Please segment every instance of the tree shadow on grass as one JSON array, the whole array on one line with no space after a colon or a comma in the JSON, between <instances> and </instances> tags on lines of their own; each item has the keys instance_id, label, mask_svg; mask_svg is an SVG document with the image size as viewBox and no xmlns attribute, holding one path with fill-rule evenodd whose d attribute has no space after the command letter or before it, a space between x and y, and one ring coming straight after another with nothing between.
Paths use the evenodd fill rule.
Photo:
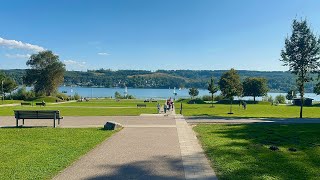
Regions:
<instances>
[{"instance_id":1,"label":"tree shadow on grass","mask_svg":"<svg viewBox=\"0 0 320 180\"><path fill-rule=\"evenodd\" d=\"M320 125L313 125L309 124L303 125L284 125L276 124L272 125L258 124L246 124L244 125L225 125L218 127L213 130L208 130L200 135L200 139L205 140L204 148L206 153L213 162L213 164L218 171L219 179L304 179L310 179L320 177L320 160L319 156L320 140L320 132L316 130L319 129ZM268 148L272 145L278 146L281 150L273 151ZM297 148L297 152L291 152L287 149L291 147ZM210 139L210 136L215 138Z\"/></svg>"},{"instance_id":2,"label":"tree shadow on grass","mask_svg":"<svg viewBox=\"0 0 320 180\"><path fill-rule=\"evenodd\" d=\"M134 180L185 180L183 167L181 159L170 157L154 157L150 160L144 161L135 161L135 162L118 165L110 165L108 164L97 167L104 169L107 173L103 175L94 176L86 179L91 180L100 180L104 179L113 180L129 180L127 179Z\"/></svg>"}]
</instances>

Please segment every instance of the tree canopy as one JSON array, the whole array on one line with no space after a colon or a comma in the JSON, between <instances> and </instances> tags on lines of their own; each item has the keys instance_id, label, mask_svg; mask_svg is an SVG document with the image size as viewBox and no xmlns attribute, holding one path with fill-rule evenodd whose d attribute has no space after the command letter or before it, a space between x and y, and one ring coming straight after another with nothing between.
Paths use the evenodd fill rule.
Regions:
<instances>
[{"instance_id":1,"label":"tree canopy","mask_svg":"<svg viewBox=\"0 0 320 180\"><path fill-rule=\"evenodd\" d=\"M2 87L0 87L1 89L1 94L6 93L10 93L16 89L17 89L18 86L14 79L13 79L10 77L5 75L4 73L0 72L0 86L2 86L2 81L3 83L3 93L2 91Z\"/></svg>"},{"instance_id":2,"label":"tree canopy","mask_svg":"<svg viewBox=\"0 0 320 180\"><path fill-rule=\"evenodd\" d=\"M58 86L62 84L64 80L65 66L59 59L58 55L53 54L52 51L42 51L37 54L33 54L27 62L26 64L32 69L26 69L26 75L24 79L26 84L29 85L34 85L34 91L38 94L44 94L48 96L49 96L57 90Z\"/></svg>"},{"instance_id":3,"label":"tree canopy","mask_svg":"<svg viewBox=\"0 0 320 180\"><path fill-rule=\"evenodd\" d=\"M232 100L234 96L241 96L243 91L243 88L240 79L240 77L235 69L231 69L223 74L220 79L218 83L219 85L219 87L223 96L227 98Z\"/></svg>"},{"instance_id":4,"label":"tree canopy","mask_svg":"<svg viewBox=\"0 0 320 180\"><path fill-rule=\"evenodd\" d=\"M281 60L284 66L288 66L290 72L296 75L296 83L301 97L300 118L302 118L304 96L305 90L305 83L312 81L311 73L315 73L319 70L320 64L319 60L320 58L320 39L315 36L308 25L306 20L299 21L294 18L292 26L292 32L291 36L285 39L285 46L281 53Z\"/></svg>"},{"instance_id":5,"label":"tree canopy","mask_svg":"<svg viewBox=\"0 0 320 180\"><path fill-rule=\"evenodd\" d=\"M199 92L197 88L190 88L189 91L189 95L193 98L199 94Z\"/></svg>"},{"instance_id":6,"label":"tree canopy","mask_svg":"<svg viewBox=\"0 0 320 180\"><path fill-rule=\"evenodd\" d=\"M255 102L255 98L261 96L266 96L268 91L269 90L267 85L267 81L265 78L253 77L249 77L245 79L243 83L243 92L244 96L253 96Z\"/></svg>"}]
</instances>

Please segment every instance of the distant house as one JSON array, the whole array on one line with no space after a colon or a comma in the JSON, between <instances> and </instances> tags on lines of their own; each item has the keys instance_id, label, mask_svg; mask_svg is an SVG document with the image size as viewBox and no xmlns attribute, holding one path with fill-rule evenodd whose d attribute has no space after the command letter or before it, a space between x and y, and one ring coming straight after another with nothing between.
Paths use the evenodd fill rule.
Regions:
<instances>
[{"instance_id":1,"label":"distant house","mask_svg":"<svg viewBox=\"0 0 320 180\"><path fill-rule=\"evenodd\" d=\"M304 105L307 106L311 106L312 105L312 101L315 99L309 98L305 98L304 101ZM301 99L299 98L294 98L293 100L293 104L299 106L301 105Z\"/></svg>"}]
</instances>

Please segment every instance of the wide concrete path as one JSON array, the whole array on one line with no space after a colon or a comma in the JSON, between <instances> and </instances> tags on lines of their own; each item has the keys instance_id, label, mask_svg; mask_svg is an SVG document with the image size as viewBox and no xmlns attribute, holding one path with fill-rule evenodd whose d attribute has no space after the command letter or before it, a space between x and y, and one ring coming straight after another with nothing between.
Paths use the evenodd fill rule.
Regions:
<instances>
[{"instance_id":1,"label":"wide concrete path","mask_svg":"<svg viewBox=\"0 0 320 180\"><path fill-rule=\"evenodd\" d=\"M56 180L75 179L121 179L125 180L130 179L173 179L177 180L190 179L216 179L215 175L199 144L193 131L183 118L183 116L175 115L173 111L166 114L152 115L147 114L139 116L113 116L65 117L61 122L60 128L102 127L108 121L115 121L121 123L125 128L110 138L103 142L98 146L55 177ZM52 126L52 120L25 120L25 126ZM0 117L0 126L15 126L15 121L13 116Z\"/></svg>"}]
</instances>

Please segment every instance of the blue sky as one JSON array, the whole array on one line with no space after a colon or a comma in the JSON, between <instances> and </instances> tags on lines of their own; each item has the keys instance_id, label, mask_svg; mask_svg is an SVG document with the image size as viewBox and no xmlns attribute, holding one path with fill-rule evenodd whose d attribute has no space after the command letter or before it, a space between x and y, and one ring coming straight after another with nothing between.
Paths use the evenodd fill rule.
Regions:
<instances>
[{"instance_id":1,"label":"blue sky","mask_svg":"<svg viewBox=\"0 0 320 180\"><path fill-rule=\"evenodd\" d=\"M56 0L27 1L23 0L0 0L0 15L1 19L0 38L0 69L24 68L29 55L48 48L60 56L60 60L64 62L69 70L81 70L106 68L115 69L142 69L146 70L169 69L179 69L212 70L233 68L251 70L287 70L279 60L285 37L291 32L291 23L294 18L307 18L309 23L316 34L320 35L320 0L270 0L266 1L250 0L158 0Z\"/></svg>"}]
</instances>

